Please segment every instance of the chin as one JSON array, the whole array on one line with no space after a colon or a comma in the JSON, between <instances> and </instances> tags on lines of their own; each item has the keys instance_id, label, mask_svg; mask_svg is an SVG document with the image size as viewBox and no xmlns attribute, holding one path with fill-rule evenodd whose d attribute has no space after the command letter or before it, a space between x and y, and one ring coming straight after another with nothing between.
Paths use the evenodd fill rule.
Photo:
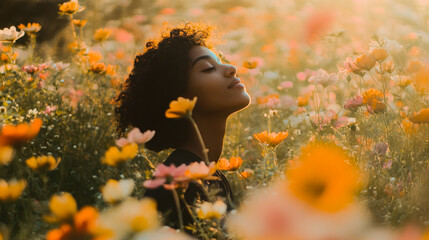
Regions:
<instances>
[{"instance_id":1,"label":"chin","mask_svg":"<svg viewBox=\"0 0 429 240\"><path fill-rule=\"evenodd\" d=\"M234 107L234 111L233 109L232 113L237 112L246 108L250 105L251 101L251 99L249 95L245 92L241 98L240 97L240 101L237 101L237 103Z\"/></svg>"}]
</instances>

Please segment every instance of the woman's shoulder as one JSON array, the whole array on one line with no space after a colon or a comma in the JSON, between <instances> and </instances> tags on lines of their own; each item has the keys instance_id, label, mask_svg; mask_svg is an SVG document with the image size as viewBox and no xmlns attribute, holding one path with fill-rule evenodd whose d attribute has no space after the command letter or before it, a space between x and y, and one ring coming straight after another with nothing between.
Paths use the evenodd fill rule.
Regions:
<instances>
[{"instance_id":1,"label":"woman's shoulder","mask_svg":"<svg viewBox=\"0 0 429 240\"><path fill-rule=\"evenodd\" d=\"M184 164L188 165L194 162L200 162L201 160L199 157L190 151L182 149L178 149L174 151L173 151L169 156L164 162L163 164L167 166L169 166L172 164L174 164L176 166L181 166L179 165Z\"/></svg>"}]
</instances>

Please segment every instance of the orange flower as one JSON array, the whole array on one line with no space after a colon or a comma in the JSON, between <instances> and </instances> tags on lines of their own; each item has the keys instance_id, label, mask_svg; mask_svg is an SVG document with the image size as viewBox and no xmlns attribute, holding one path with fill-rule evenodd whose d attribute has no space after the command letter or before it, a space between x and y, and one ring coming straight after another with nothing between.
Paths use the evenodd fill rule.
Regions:
<instances>
[{"instance_id":1,"label":"orange flower","mask_svg":"<svg viewBox=\"0 0 429 240\"><path fill-rule=\"evenodd\" d=\"M86 25L87 21L87 19L79 20L80 19L75 19L74 18L73 23L76 27L82 27Z\"/></svg>"},{"instance_id":2,"label":"orange flower","mask_svg":"<svg viewBox=\"0 0 429 240\"><path fill-rule=\"evenodd\" d=\"M418 112L413 114L413 116L409 117L409 120L414 123L420 124L425 123L429 123L429 108L424 108L426 109L422 109Z\"/></svg>"},{"instance_id":3,"label":"orange flower","mask_svg":"<svg viewBox=\"0 0 429 240\"><path fill-rule=\"evenodd\" d=\"M180 97L176 100L171 102L169 106L169 109L165 112L165 116L168 118L176 118L189 117L192 115L192 111L195 106L198 97L194 97L193 100L186 99L181 97Z\"/></svg>"},{"instance_id":4,"label":"orange flower","mask_svg":"<svg viewBox=\"0 0 429 240\"><path fill-rule=\"evenodd\" d=\"M9 202L17 200L26 186L26 181L24 180L18 180L20 181L14 180L12 180L9 182L4 181L6 180L0 179L0 201L5 202Z\"/></svg>"},{"instance_id":5,"label":"orange flower","mask_svg":"<svg viewBox=\"0 0 429 240\"><path fill-rule=\"evenodd\" d=\"M270 100L268 99L274 98L279 99L279 95L277 94L270 94L264 97L258 97L257 100L258 104L265 104Z\"/></svg>"},{"instance_id":6,"label":"orange flower","mask_svg":"<svg viewBox=\"0 0 429 240\"><path fill-rule=\"evenodd\" d=\"M29 23L26 25L22 24L18 25L18 28L29 34L33 34L39 32L41 28L41 25L37 23Z\"/></svg>"},{"instance_id":7,"label":"orange flower","mask_svg":"<svg viewBox=\"0 0 429 240\"><path fill-rule=\"evenodd\" d=\"M374 56L371 54L364 54L356 58L356 65L362 69L364 69L368 71L372 69L375 65L376 64L376 60Z\"/></svg>"},{"instance_id":8,"label":"orange flower","mask_svg":"<svg viewBox=\"0 0 429 240\"><path fill-rule=\"evenodd\" d=\"M421 94L429 93L429 67L427 66L423 66L416 72L414 80L414 85L417 92Z\"/></svg>"},{"instance_id":9,"label":"orange flower","mask_svg":"<svg viewBox=\"0 0 429 240\"><path fill-rule=\"evenodd\" d=\"M289 180L287 184L288 189L299 199L313 207L319 210L329 212L337 212L347 207L354 200L354 195L360 186L359 171L349 164L350 159L344 151L339 147L333 144L324 144L316 143L310 145L303 149L298 161L300 162L297 167L288 170L287 175Z\"/></svg>"},{"instance_id":10,"label":"orange flower","mask_svg":"<svg viewBox=\"0 0 429 240\"><path fill-rule=\"evenodd\" d=\"M388 54L386 50L381 48L377 49L375 49L371 52L375 59L380 62L384 61L388 56Z\"/></svg>"},{"instance_id":11,"label":"orange flower","mask_svg":"<svg viewBox=\"0 0 429 240\"><path fill-rule=\"evenodd\" d=\"M83 208L77 213L74 216L73 223L73 227L69 224L64 224L58 229L54 229L48 232L46 236L46 240L63 240L86 239L97 239L99 240L104 239L108 239L112 236L112 232L108 230L100 228L97 224L98 214L97 209L88 206Z\"/></svg>"},{"instance_id":12,"label":"orange flower","mask_svg":"<svg viewBox=\"0 0 429 240\"><path fill-rule=\"evenodd\" d=\"M243 67L250 69L253 69L257 67L257 62L255 61L244 61L243 63Z\"/></svg>"},{"instance_id":13,"label":"orange flower","mask_svg":"<svg viewBox=\"0 0 429 240\"><path fill-rule=\"evenodd\" d=\"M253 170L247 168L242 172L240 174L244 179L246 179L252 176L254 172Z\"/></svg>"},{"instance_id":14,"label":"orange flower","mask_svg":"<svg viewBox=\"0 0 429 240\"><path fill-rule=\"evenodd\" d=\"M95 64L91 64L89 71L90 71L97 74L101 74L105 72L106 70L106 65L103 63L93 63Z\"/></svg>"},{"instance_id":15,"label":"orange flower","mask_svg":"<svg viewBox=\"0 0 429 240\"><path fill-rule=\"evenodd\" d=\"M238 170L241 166L243 161L241 158L242 157L231 157L230 160L229 160L225 158L221 158L217 163L217 169L221 170L232 171Z\"/></svg>"},{"instance_id":16,"label":"orange flower","mask_svg":"<svg viewBox=\"0 0 429 240\"><path fill-rule=\"evenodd\" d=\"M362 94L363 101L361 101L365 104L372 105L374 101L381 101L383 98L383 93L377 89L371 88L367 90Z\"/></svg>"},{"instance_id":17,"label":"orange flower","mask_svg":"<svg viewBox=\"0 0 429 240\"><path fill-rule=\"evenodd\" d=\"M112 32L112 30L103 28L100 28L95 31L94 36L95 41L100 42L107 40L110 36Z\"/></svg>"},{"instance_id":18,"label":"orange flower","mask_svg":"<svg viewBox=\"0 0 429 240\"><path fill-rule=\"evenodd\" d=\"M30 125L26 123L23 123L16 126L10 125L3 126L0 133L0 145L14 145L28 141L32 139L38 134L40 129L42 125L42 121L39 117L33 120L33 121Z\"/></svg>"},{"instance_id":19,"label":"orange flower","mask_svg":"<svg viewBox=\"0 0 429 240\"><path fill-rule=\"evenodd\" d=\"M78 2L78 0L71 0L68 2L66 2L60 5L59 8L61 14L72 15L76 13L76 12L80 12L84 10L84 7L81 7Z\"/></svg>"},{"instance_id":20,"label":"orange flower","mask_svg":"<svg viewBox=\"0 0 429 240\"><path fill-rule=\"evenodd\" d=\"M52 156L40 156L38 157L32 157L26 160L26 163L28 167L37 172L42 173L56 169L61 160L61 158L56 159Z\"/></svg>"},{"instance_id":21,"label":"orange flower","mask_svg":"<svg viewBox=\"0 0 429 240\"><path fill-rule=\"evenodd\" d=\"M265 132L257 133L253 135L260 143L269 145L269 146L274 148L275 147L288 137L288 131L284 131L277 133L273 132L269 133L267 131L263 131Z\"/></svg>"},{"instance_id":22,"label":"orange flower","mask_svg":"<svg viewBox=\"0 0 429 240\"><path fill-rule=\"evenodd\" d=\"M418 72L422 67L423 66L421 62L419 61L413 61L409 62L407 69L407 72L412 73Z\"/></svg>"},{"instance_id":23,"label":"orange flower","mask_svg":"<svg viewBox=\"0 0 429 240\"><path fill-rule=\"evenodd\" d=\"M303 107L307 105L308 105L309 101L309 97L307 96L303 97L298 97L297 100L297 104L299 107Z\"/></svg>"},{"instance_id":24,"label":"orange flower","mask_svg":"<svg viewBox=\"0 0 429 240\"><path fill-rule=\"evenodd\" d=\"M382 70L386 72L391 73L394 71L395 67L395 65L393 61L389 61L387 62L383 62L382 65Z\"/></svg>"},{"instance_id":25,"label":"orange flower","mask_svg":"<svg viewBox=\"0 0 429 240\"><path fill-rule=\"evenodd\" d=\"M402 123L402 127L405 133L409 136L417 132L418 128L418 124L412 124L414 123L408 120L409 119L404 119Z\"/></svg>"}]
</instances>

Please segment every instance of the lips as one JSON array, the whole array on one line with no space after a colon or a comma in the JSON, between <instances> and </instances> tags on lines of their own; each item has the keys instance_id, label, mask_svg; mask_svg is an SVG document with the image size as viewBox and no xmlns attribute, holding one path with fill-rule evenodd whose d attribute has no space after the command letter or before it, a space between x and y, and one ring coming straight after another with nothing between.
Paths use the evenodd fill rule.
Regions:
<instances>
[{"instance_id":1,"label":"lips","mask_svg":"<svg viewBox=\"0 0 429 240\"><path fill-rule=\"evenodd\" d=\"M236 78L234 78L232 82L229 84L228 89L229 89L235 86L236 85L241 83L240 79Z\"/></svg>"}]
</instances>

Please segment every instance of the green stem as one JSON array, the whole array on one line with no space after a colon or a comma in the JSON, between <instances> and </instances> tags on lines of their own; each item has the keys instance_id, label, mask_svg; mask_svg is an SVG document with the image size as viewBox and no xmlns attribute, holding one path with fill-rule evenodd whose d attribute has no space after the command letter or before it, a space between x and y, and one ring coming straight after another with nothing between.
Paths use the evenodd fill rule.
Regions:
<instances>
[{"instance_id":1,"label":"green stem","mask_svg":"<svg viewBox=\"0 0 429 240\"><path fill-rule=\"evenodd\" d=\"M173 190L170 191L172 191L176 206L177 210L179 224L181 232L184 232L183 221L182 213L181 209L180 202L177 192L174 188Z\"/></svg>"}]
</instances>

